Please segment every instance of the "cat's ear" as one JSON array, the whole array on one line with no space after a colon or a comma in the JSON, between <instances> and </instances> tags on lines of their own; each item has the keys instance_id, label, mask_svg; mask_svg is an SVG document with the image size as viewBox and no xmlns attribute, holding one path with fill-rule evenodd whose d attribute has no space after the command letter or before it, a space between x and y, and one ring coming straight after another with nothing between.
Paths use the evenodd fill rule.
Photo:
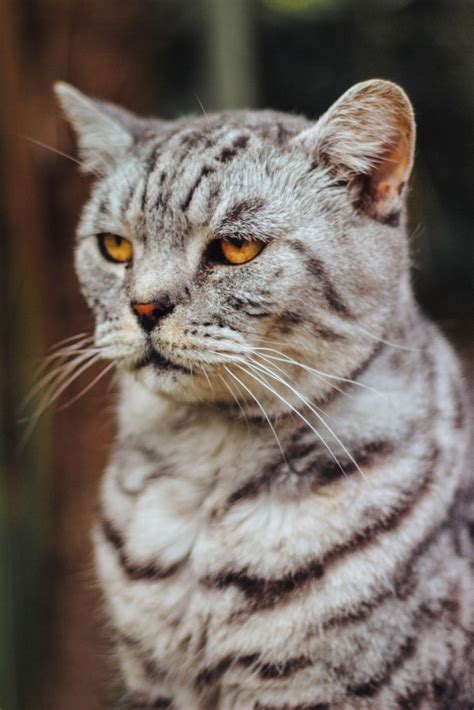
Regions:
<instances>
[{"instance_id":1,"label":"cat's ear","mask_svg":"<svg viewBox=\"0 0 474 710\"><path fill-rule=\"evenodd\" d=\"M394 83L383 80L371 80L354 85L319 119L315 125L299 134L295 139L313 154L315 163L325 166L341 181L347 181L353 190L354 197L359 207L371 216L379 220L396 223L403 205L405 187L413 165L415 138L415 122L412 106L404 91Z\"/></svg>"},{"instance_id":2,"label":"cat's ear","mask_svg":"<svg viewBox=\"0 0 474 710\"><path fill-rule=\"evenodd\" d=\"M117 106L88 97L72 86L64 82L57 82L54 86L54 90L63 111L74 130L77 136L79 154L83 171L101 175L107 172L127 150L133 144L137 126L140 124L140 119L132 114Z\"/></svg>"}]
</instances>

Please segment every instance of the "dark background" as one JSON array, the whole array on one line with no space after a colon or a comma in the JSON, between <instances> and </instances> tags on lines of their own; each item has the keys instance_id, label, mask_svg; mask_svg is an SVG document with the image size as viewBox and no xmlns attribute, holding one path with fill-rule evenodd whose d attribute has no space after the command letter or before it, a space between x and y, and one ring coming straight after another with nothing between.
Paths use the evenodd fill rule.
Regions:
<instances>
[{"instance_id":1,"label":"dark background","mask_svg":"<svg viewBox=\"0 0 474 710\"><path fill-rule=\"evenodd\" d=\"M80 392L99 371L91 371L72 385L64 400L45 415L23 445L20 401L35 380L34 367L57 340L91 329L92 323L79 293L72 265L73 232L79 209L87 194L88 180L78 175L73 162L29 141L27 137L73 155L74 143L55 106L51 90L54 80L64 79L92 94L119 102L136 111L170 117L187 112L244 106L267 107L317 116L353 83L378 76L400 82L414 103L418 121L418 149L410 199L410 220L415 286L422 303L456 342L469 370L472 362L474 285L473 277L471 128L474 114L472 37L474 28L474 4L467 0L133 0L1 0L0 7L0 337L0 705L2 709L90 710L113 705L114 693L99 599L92 570L89 531L93 517L98 483L113 430L113 387L104 381L71 407L60 411L61 404Z\"/></svg>"}]
</instances>

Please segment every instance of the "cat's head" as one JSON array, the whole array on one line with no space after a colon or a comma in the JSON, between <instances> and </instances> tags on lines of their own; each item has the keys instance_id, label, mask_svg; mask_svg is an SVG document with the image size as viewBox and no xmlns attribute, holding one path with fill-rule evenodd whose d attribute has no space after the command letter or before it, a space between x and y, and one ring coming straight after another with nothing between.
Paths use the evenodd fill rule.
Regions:
<instances>
[{"instance_id":1,"label":"cat's head","mask_svg":"<svg viewBox=\"0 0 474 710\"><path fill-rule=\"evenodd\" d=\"M353 86L317 122L274 112L229 112L167 122L137 117L113 105L90 99L63 82L55 86L60 102L76 132L83 169L97 176L78 228L75 261L82 288L96 319L96 344L103 354L152 390L179 399L229 401L236 392L243 400L268 399L269 385L284 393L278 375L289 367L288 357L302 364L294 367L295 383L312 374L312 395L323 398L329 393L335 377L349 377L367 361L409 291L407 246L404 231L404 198L413 160L415 127L411 105L403 91L393 83L376 79ZM309 373L309 366L331 377Z\"/></svg>"}]
</instances>

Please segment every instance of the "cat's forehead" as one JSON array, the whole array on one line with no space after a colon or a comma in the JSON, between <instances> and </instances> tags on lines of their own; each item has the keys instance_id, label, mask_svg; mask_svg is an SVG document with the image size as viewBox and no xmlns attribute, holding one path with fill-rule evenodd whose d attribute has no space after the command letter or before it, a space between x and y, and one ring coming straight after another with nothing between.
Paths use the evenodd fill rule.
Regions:
<instances>
[{"instance_id":1,"label":"cat's forehead","mask_svg":"<svg viewBox=\"0 0 474 710\"><path fill-rule=\"evenodd\" d=\"M151 231L184 233L192 226L206 225L212 229L227 230L230 234L234 228L258 228L258 219L265 210L265 204L274 196L275 184L288 170L288 151L291 140L306 124L306 120L268 111L260 112L241 111L218 114L180 121L157 127L156 131L150 131L137 144L127 159L103 186L99 207L103 212L112 209L135 230L144 235Z\"/></svg>"},{"instance_id":2,"label":"cat's forehead","mask_svg":"<svg viewBox=\"0 0 474 710\"><path fill-rule=\"evenodd\" d=\"M256 111L246 110L237 110L207 114L196 117L188 117L158 125L156 130L148 133L148 137L153 137L164 146L175 148L186 145L192 148L200 143L208 148L223 147L227 138L232 139L237 132L241 131L247 136L251 135L255 139L275 145L283 145L290 139L309 124L306 118L269 110Z\"/></svg>"}]
</instances>

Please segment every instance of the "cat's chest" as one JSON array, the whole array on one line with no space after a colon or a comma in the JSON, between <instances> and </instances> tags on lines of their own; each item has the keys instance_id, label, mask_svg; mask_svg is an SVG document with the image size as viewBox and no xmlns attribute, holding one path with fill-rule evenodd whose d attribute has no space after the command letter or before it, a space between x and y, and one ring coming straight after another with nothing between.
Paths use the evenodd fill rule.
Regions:
<instances>
[{"instance_id":1,"label":"cat's chest","mask_svg":"<svg viewBox=\"0 0 474 710\"><path fill-rule=\"evenodd\" d=\"M208 594L203 582L208 572L210 560L215 565L224 564L229 533L220 526L218 515L234 485L232 481L255 474L273 454L272 441L251 439L242 431L232 435L217 429L207 438L204 432L179 436L175 440L163 438L158 446L135 445L116 452L105 476L102 492L101 519L97 528L96 552L99 572L113 614L126 637L146 638L150 633L149 618L153 617L153 627L159 647L154 652L163 659L170 653L173 657L193 656L199 633L208 621Z\"/></svg>"},{"instance_id":2,"label":"cat's chest","mask_svg":"<svg viewBox=\"0 0 474 710\"><path fill-rule=\"evenodd\" d=\"M276 443L266 436L259 439L250 436L244 428L235 428L231 431L214 427L210 429L197 428L172 436L161 435L153 444L142 441L116 451L105 477L102 494L102 506L104 518L120 540L122 555L136 569L158 567L162 569L179 566L194 570L196 576L205 565L209 546L215 548L219 538L219 515L239 481L253 478L258 475L275 455Z\"/></svg>"}]
</instances>

